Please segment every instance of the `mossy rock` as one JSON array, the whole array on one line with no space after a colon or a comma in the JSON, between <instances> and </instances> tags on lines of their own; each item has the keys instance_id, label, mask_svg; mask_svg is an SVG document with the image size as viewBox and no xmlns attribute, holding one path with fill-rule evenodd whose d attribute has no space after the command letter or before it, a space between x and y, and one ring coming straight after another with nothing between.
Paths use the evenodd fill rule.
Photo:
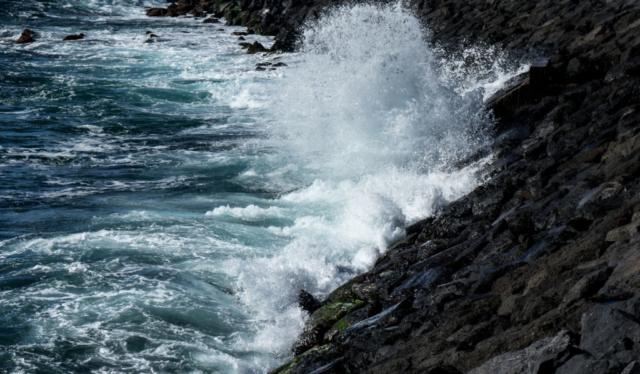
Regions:
<instances>
[{"instance_id":1,"label":"mossy rock","mask_svg":"<svg viewBox=\"0 0 640 374\"><path fill-rule=\"evenodd\" d=\"M352 324L343 318L338 321L325 333L324 337L324 341L327 342L333 342L337 336L345 330Z\"/></svg>"},{"instance_id":2,"label":"mossy rock","mask_svg":"<svg viewBox=\"0 0 640 374\"><path fill-rule=\"evenodd\" d=\"M316 354L321 354L329 350L332 346L332 344L327 344L322 346L316 347L309 350L302 354L295 357L291 360L279 367L268 373L269 374L290 374L293 370L298 362L302 359L308 356Z\"/></svg>"},{"instance_id":3,"label":"mossy rock","mask_svg":"<svg viewBox=\"0 0 640 374\"><path fill-rule=\"evenodd\" d=\"M362 300L354 299L348 299L346 300L340 300L331 302L323 306L312 314L308 322L309 325L314 326L320 326L328 328L347 314L354 309L364 303Z\"/></svg>"},{"instance_id":4,"label":"mossy rock","mask_svg":"<svg viewBox=\"0 0 640 374\"><path fill-rule=\"evenodd\" d=\"M344 284L333 291L327 296L325 300L329 303L336 301L343 300L356 299L357 296L352 290L353 285L362 282L366 279L367 273L364 273L358 276L357 276Z\"/></svg>"}]
</instances>

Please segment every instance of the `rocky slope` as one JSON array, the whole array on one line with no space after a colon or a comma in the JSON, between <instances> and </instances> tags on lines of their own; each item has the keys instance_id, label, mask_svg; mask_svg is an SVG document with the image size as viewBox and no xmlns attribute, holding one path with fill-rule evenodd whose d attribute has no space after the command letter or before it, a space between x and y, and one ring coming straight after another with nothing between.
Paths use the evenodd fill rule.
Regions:
<instances>
[{"instance_id":1,"label":"rocky slope","mask_svg":"<svg viewBox=\"0 0 640 374\"><path fill-rule=\"evenodd\" d=\"M496 44L516 54L544 57L509 90L501 93L489 105L500 119L494 150L497 159L488 170L492 177L486 184L443 210L438 216L418 223L407 229L407 237L379 259L373 269L335 290L320 305L303 294L302 303L313 313L295 351L297 357L273 373L289 373L640 373L640 140L640 4L634 0L555 1L473 0L412 0L410 5L432 31L433 41L454 47L462 42ZM264 0L226 2L198 1L189 11L212 12L233 24L243 24L255 32L277 35L276 48L291 50L298 26L306 19L316 17L332 2Z\"/></svg>"}]
</instances>

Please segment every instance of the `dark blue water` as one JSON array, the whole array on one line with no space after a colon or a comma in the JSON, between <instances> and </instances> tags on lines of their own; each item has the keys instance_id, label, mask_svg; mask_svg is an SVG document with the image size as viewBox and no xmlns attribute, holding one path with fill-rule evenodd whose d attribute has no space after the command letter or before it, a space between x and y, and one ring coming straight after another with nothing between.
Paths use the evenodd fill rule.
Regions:
<instances>
[{"instance_id":1,"label":"dark blue water","mask_svg":"<svg viewBox=\"0 0 640 374\"><path fill-rule=\"evenodd\" d=\"M290 349L307 317L296 305L297 292L303 288L321 297L354 275L369 268L390 243L403 236L405 227L472 189L478 182L474 167L457 172L444 167L487 142L476 135L485 124L478 95L465 95L429 68L432 55L425 46L420 24L409 14L399 9L362 6L337 12L324 24L309 28L304 53L291 55L246 55L237 44L236 28L202 23L191 18L146 19L143 6L165 5L162 0L28 0L1 1L0 26L0 372L191 372L262 373L291 357ZM35 44L13 44L24 27L38 32ZM254 70L256 62L285 61L289 66L263 72ZM86 33L84 41L61 42L64 35ZM269 45L272 38L252 35L245 38ZM147 30L159 35L155 43L145 43Z\"/></svg>"}]
</instances>

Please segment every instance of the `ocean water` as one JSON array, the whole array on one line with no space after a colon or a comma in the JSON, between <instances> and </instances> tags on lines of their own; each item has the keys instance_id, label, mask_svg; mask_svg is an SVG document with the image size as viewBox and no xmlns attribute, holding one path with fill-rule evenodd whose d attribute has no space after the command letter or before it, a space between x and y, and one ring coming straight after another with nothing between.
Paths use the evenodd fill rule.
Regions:
<instances>
[{"instance_id":1,"label":"ocean water","mask_svg":"<svg viewBox=\"0 0 640 374\"><path fill-rule=\"evenodd\" d=\"M410 13L398 6L363 5L339 8L305 30L298 53L266 56L244 54L231 32L243 30L186 18L146 18L144 6L166 5L162 0L25 0L3 2L0 17L0 371L20 373L126 373L167 372L264 373L292 357L290 349L308 317L296 304L301 288L320 298L350 278L370 268L387 246L404 236L404 228L472 190L482 181L482 160L460 169L456 164L491 144L491 117L483 109L483 100L517 70L504 69L496 53L477 48L463 56L491 56L478 70L445 55L428 43L428 33ZM38 32L37 42L25 45L13 44L24 27ZM289 65L266 71L253 70L259 62L284 62ZM64 35L85 32L85 40L62 43ZM245 39L271 45L272 37L250 35ZM155 43L145 43L147 30L159 35Z\"/></svg>"}]
</instances>

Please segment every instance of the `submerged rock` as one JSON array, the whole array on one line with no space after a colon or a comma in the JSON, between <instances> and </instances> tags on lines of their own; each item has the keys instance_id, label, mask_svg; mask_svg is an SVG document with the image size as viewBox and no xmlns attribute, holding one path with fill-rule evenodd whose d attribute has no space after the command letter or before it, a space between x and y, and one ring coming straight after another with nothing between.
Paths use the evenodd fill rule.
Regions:
<instances>
[{"instance_id":1,"label":"submerged rock","mask_svg":"<svg viewBox=\"0 0 640 374\"><path fill-rule=\"evenodd\" d=\"M301 290L298 297L298 303L301 309L311 314L313 314L316 310L320 308L322 304L318 301L309 293L304 290ZM259 63L258 66L262 66Z\"/></svg>"},{"instance_id":2,"label":"submerged rock","mask_svg":"<svg viewBox=\"0 0 640 374\"><path fill-rule=\"evenodd\" d=\"M69 35L64 38L63 41L78 40L83 39L85 36L85 34L81 33L79 34Z\"/></svg>"}]
</instances>

